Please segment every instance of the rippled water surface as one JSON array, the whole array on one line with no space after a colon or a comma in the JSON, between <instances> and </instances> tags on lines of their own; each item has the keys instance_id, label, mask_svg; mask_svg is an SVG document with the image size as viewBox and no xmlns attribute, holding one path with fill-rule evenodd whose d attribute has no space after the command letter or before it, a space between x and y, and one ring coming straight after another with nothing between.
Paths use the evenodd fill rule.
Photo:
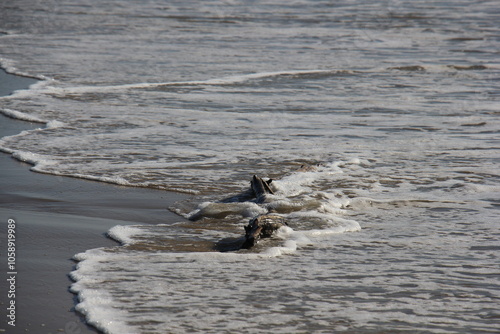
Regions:
<instances>
[{"instance_id":1,"label":"rippled water surface","mask_svg":"<svg viewBox=\"0 0 500 334\"><path fill-rule=\"evenodd\" d=\"M124 245L79 254L72 290L80 295L78 308L96 328L112 333L264 333L374 333L378 332L461 333L497 332L500 317L499 222L500 9L495 1L290 1L50 1L20 1L0 4L0 62L8 71L42 79L30 89L0 99L0 111L12 117L41 122L39 129L0 139L0 147L18 159L32 163L34 171L189 193L194 197L169 208L180 215L179 222L115 227L108 233ZM283 216L290 223L274 239L261 241L252 251L216 252L218 242L240 238L250 217L271 211ZM233 200L246 190L253 174L273 180L274 194L264 203ZM316 166L312 170L300 171L302 165Z\"/></svg>"}]
</instances>

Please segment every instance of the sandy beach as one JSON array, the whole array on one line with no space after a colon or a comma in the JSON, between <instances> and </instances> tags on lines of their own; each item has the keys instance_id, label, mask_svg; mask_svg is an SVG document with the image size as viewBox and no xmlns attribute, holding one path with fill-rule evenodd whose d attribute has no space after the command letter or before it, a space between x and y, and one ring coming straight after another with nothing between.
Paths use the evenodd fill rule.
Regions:
<instances>
[{"instance_id":1,"label":"sandy beach","mask_svg":"<svg viewBox=\"0 0 500 334\"><path fill-rule=\"evenodd\" d=\"M97 333L95 329L86 325L84 319L73 310L77 298L68 290L72 282L68 276L76 264L72 259L74 254L98 247L112 246L117 244L105 236L107 230L116 225L166 223L183 219L167 210L170 204L186 197L179 194L148 189L122 187L109 184L30 172L30 165L15 160L8 154L0 153L0 219L2 223L0 231L0 264L4 278L8 273L7 262L7 222L11 219L15 221L16 245L16 283L15 300L16 310L15 327L7 324L6 312L8 288L6 280L2 279L0 304L2 319L0 326L0 332L13 333ZM0 137L16 134L24 130L37 128L44 125L16 120L0 115ZM34 80L4 74L1 70L0 83L0 95L10 94L11 90L26 87Z\"/></svg>"}]
</instances>

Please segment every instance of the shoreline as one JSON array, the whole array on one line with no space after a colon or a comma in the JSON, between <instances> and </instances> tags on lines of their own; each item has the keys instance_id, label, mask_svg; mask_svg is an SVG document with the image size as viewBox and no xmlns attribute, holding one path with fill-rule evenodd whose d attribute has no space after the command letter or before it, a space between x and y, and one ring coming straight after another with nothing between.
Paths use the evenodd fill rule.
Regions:
<instances>
[{"instance_id":1,"label":"shoreline","mask_svg":"<svg viewBox=\"0 0 500 334\"><path fill-rule=\"evenodd\" d=\"M30 172L30 165L13 159L10 154L1 152L0 157L0 222L1 253L0 266L5 276L8 272L7 261L7 221L15 220L16 254L15 328L7 324L6 309L11 298L7 298L6 284L2 284L0 302L2 320L0 327L0 332L13 333L100 333L95 328L86 324L84 317L73 310L78 297L68 290L72 282L68 275L75 268L74 255L92 248L117 246L116 242L106 237L106 233L112 226L121 225L167 223L184 219L166 209L174 202L189 197L182 194L151 189L127 187L75 178ZM40 128L40 124L10 118L0 113L0 137L13 135L25 130ZM0 96L8 95L15 89L25 89L37 80L8 74L0 69Z\"/></svg>"}]
</instances>

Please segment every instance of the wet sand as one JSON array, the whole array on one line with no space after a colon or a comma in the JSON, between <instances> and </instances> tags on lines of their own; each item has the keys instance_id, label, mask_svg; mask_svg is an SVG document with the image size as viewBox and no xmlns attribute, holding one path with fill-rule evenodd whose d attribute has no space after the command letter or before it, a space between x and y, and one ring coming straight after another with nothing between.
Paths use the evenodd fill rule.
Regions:
<instances>
[{"instance_id":1,"label":"wet sand","mask_svg":"<svg viewBox=\"0 0 500 334\"><path fill-rule=\"evenodd\" d=\"M175 193L139 188L124 187L72 178L35 173L28 170L31 166L13 159L9 154L0 153L0 268L3 273L2 277L6 277L8 272L6 251L7 231L7 220L14 219L16 223L16 327L7 324L6 311L7 304L10 300L7 296L8 289L5 278L2 278L0 288L0 304L2 320L0 324L0 332L13 333L97 333L95 329L86 325L84 319L74 311L76 296L68 291L72 282L68 276L76 264L71 259L74 254L98 247L112 246L117 244L105 236L108 229L116 225L169 223L182 220L182 218L168 211L167 207L176 201L186 198L187 196ZM0 115L0 137L16 134L24 130L43 127L43 124L32 123L16 120ZM0 76L0 95L9 94L9 87L22 88L16 76L7 76L3 72ZM11 86L7 81L15 77L16 84ZM34 83L27 78L24 85Z\"/></svg>"}]
</instances>

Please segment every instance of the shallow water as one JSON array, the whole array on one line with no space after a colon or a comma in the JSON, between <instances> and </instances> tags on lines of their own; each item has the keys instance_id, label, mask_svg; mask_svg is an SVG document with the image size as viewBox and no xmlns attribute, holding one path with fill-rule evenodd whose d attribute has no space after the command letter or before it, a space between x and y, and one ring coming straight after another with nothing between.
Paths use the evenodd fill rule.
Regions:
<instances>
[{"instance_id":1,"label":"shallow water","mask_svg":"<svg viewBox=\"0 0 500 334\"><path fill-rule=\"evenodd\" d=\"M73 288L82 302L78 307L97 328L113 333L251 332L368 332L495 332L498 326L499 278L499 132L499 12L495 1L467 2L384 1L342 2L295 1L285 4L271 1L127 2L93 0L37 3L26 1L0 5L0 62L9 71L44 79L30 90L0 99L2 113L47 125L0 140L1 149L35 165L32 170L134 186L141 186L190 193L195 196L169 208L183 217L206 216L202 220L144 225L111 229L110 234L125 246L95 250L75 256L81 260ZM274 210L286 218L290 226L272 240L262 241L254 251L215 253L217 242L241 237L249 217ZM267 203L220 201L245 191L253 174L274 179L275 194ZM297 172L302 164L319 165L314 171Z\"/></svg>"}]
</instances>

